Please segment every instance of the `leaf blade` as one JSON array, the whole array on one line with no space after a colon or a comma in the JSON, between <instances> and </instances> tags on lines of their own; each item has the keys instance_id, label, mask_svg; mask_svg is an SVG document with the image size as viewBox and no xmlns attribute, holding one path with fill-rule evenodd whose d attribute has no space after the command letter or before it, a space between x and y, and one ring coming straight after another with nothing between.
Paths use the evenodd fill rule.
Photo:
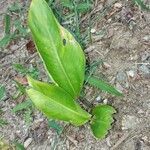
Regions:
<instances>
[{"instance_id":1,"label":"leaf blade","mask_svg":"<svg viewBox=\"0 0 150 150\"><path fill-rule=\"evenodd\" d=\"M97 106L93 109L92 114L93 115L94 115L93 119L91 123L91 128L93 133L95 137L101 139L106 138L104 137L108 134L108 130L112 129L111 128L111 125L114 120L113 119L112 114L116 113L116 111L112 106L106 105L101 105Z\"/></svg>"},{"instance_id":2,"label":"leaf blade","mask_svg":"<svg viewBox=\"0 0 150 150\"><path fill-rule=\"evenodd\" d=\"M32 106L32 104L31 100L27 100L23 102L15 106L15 107L11 110L15 113L22 110L27 109Z\"/></svg>"},{"instance_id":3,"label":"leaf blade","mask_svg":"<svg viewBox=\"0 0 150 150\"><path fill-rule=\"evenodd\" d=\"M28 77L29 85L33 88L28 89L27 92L29 96L38 109L42 111L47 117L60 120L67 121L77 126L83 124L89 120L90 116L86 111L82 110L82 108L73 100L71 96L62 89L59 87L55 85L52 85L38 81Z\"/></svg>"},{"instance_id":4,"label":"leaf blade","mask_svg":"<svg viewBox=\"0 0 150 150\"><path fill-rule=\"evenodd\" d=\"M85 57L82 50L80 46L71 34L58 23L52 11L44 0L36 1L38 0L32 0L32 1L29 12L29 16L28 23L29 21L29 26L31 30L34 41L35 41L38 52L39 53L50 76L56 84L57 84L66 91L70 93L70 95L74 98L78 96L82 87L84 79L85 65ZM41 11L38 10L43 10Z\"/></svg>"},{"instance_id":5,"label":"leaf blade","mask_svg":"<svg viewBox=\"0 0 150 150\"><path fill-rule=\"evenodd\" d=\"M10 34L10 27L11 29L10 24L10 15L6 14L5 17L5 34Z\"/></svg>"}]
</instances>

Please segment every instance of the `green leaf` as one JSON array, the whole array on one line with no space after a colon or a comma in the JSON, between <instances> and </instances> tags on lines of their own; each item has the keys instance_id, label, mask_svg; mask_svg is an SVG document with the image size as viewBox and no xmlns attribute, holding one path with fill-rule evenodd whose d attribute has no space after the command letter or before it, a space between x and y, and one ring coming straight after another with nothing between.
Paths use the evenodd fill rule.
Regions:
<instances>
[{"instance_id":1,"label":"green leaf","mask_svg":"<svg viewBox=\"0 0 150 150\"><path fill-rule=\"evenodd\" d=\"M0 85L0 101L3 100L4 96L6 95L6 91L4 86Z\"/></svg>"},{"instance_id":2,"label":"green leaf","mask_svg":"<svg viewBox=\"0 0 150 150\"><path fill-rule=\"evenodd\" d=\"M28 21L32 34L35 43L39 54L40 55L47 70L49 74L53 81L63 89L69 93L73 98L76 98L79 94L82 88L84 79L85 67L85 57L83 52L79 44L70 33L59 24L54 15L52 11L49 7L45 0L32 0L29 12L29 17Z\"/></svg>"},{"instance_id":3,"label":"green leaf","mask_svg":"<svg viewBox=\"0 0 150 150\"><path fill-rule=\"evenodd\" d=\"M61 120L69 122L77 126L81 125L88 121L90 118L90 114L89 114L80 107L73 99L70 95L61 88L55 85L37 81L29 77L28 78L29 85L33 88L28 89L27 92L27 93L37 108L40 110L49 118Z\"/></svg>"},{"instance_id":4,"label":"green leaf","mask_svg":"<svg viewBox=\"0 0 150 150\"><path fill-rule=\"evenodd\" d=\"M33 120L32 115L33 111L32 108L28 108L24 113L23 117L24 119L26 124L29 125L31 124Z\"/></svg>"},{"instance_id":5,"label":"green leaf","mask_svg":"<svg viewBox=\"0 0 150 150\"><path fill-rule=\"evenodd\" d=\"M18 2L15 2L7 9L12 12L16 12L16 13L20 11L21 9L21 7Z\"/></svg>"},{"instance_id":6,"label":"green leaf","mask_svg":"<svg viewBox=\"0 0 150 150\"><path fill-rule=\"evenodd\" d=\"M10 15L6 14L5 17L5 34L10 34Z\"/></svg>"},{"instance_id":7,"label":"green leaf","mask_svg":"<svg viewBox=\"0 0 150 150\"><path fill-rule=\"evenodd\" d=\"M9 123L5 120L0 118L0 127L1 127L8 124Z\"/></svg>"},{"instance_id":8,"label":"green leaf","mask_svg":"<svg viewBox=\"0 0 150 150\"><path fill-rule=\"evenodd\" d=\"M16 142L14 142L16 150L25 150L24 145L20 143Z\"/></svg>"},{"instance_id":9,"label":"green leaf","mask_svg":"<svg viewBox=\"0 0 150 150\"><path fill-rule=\"evenodd\" d=\"M75 9L74 8L74 7L73 3L69 0L62 0L61 2L62 6L69 8L71 10Z\"/></svg>"},{"instance_id":10,"label":"green leaf","mask_svg":"<svg viewBox=\"0 0 150 150\"><path fill-rule=\"evenodd\" d=\"M19 111L27 109L32 106L32 101L31 100L27 100L15 106L12 111L15 113Z\"/></svg>"},{"instance_id":11,"label":"green leaf","mask_svg":"<svg viewBox=\"0 0 150 150\"><path fill-rule=\"evenodd\" d=\"M145 10L150 11L150 5L145 4L144 1L145 0L133 0L137 5L141 7L142 10Z\"/></svg>"},{"instance_id":12,"label":"green leaf","mask_svg":"<svg viewBox=\"0 0 150 150\"><path fill-rule=\"evenodd\" d=\"M82 4L78 4L77 7L78 12L83 13L89 11L91 9L92 5L87 3L80 3Z\"/></svg>"},{"instance_id":13,"label":"green leaf","mask_svg":"<svg viewBox=\"0 0 150 150\"><path fill-rule=\"evenodd\" d=\"M100 139L105 138L105 137L108 133L108 129L109 130L111 129L111 125L114 120L113 119L112 114L116 113L116 111L112 106L106 105L98 105L100 106L96 106L93 110L92 112L93 118L91 124L91 128L93 133L95 137L100 138Z\"/></svg>"},{"instance_id":14,"label":"green leaf","mask_svg":"<svg viewBox=\"0 0 150 150\"><path fill-rule=\"evenodd\" d=\"M23 64L19 64L15 63L17 64L13 64L13 68L18 72L24 75L27 75L28 74L35 79L37 79L39 75L39 71L37 67L30 66L30 68L27 68L22 65Z\"/></svg>"},{"instance_id":15,"label":"green leaf","mask_svg":"<svg viewBox=\"0 0 150 150\"><path fill-rule=\"evenodd\" d=\"M28 73L28 70L21 64L13 64L14 69L18 72L24 75Z\"/></svg>"},{"instance_id":16,"label":"green leaf","mask_svg":"<svg viewBox=\"0 0 150 150\"><path fill-rule=\"evenodd\" d=\"M86 81L91 85L96 87L101 90L105 91L113 95L119 96L123 96L123 94L121 93L112 86L104 81L95 77L92 77L86 76Z\"/></svg>"},{"instance_id":17,"label":"green leaf","mask_svg":"<svg viewBox=\"0 0 150 150\"><path fill-rule=\"evenodd\" d=\"M16 92L18 92L19 90L20 94L24 94L26 90L25 89L25 88L22 84L15 80L14 81L16 85L16 87L18 91Z\"/></svg>"},{"instance_id":18,"label":"green leaf","mask_svg":"<svg viewBox=\"0 0 150 150\"><path fill-rule=\"evenodd\" d=\"M62 133L63 129L55 120L48 120L48 125L49 127L54 129L57 133L59 135Z\"/></svg>"},{"instance_id":19,"label":"green leaf","mask_svg":"<svg viewBox=\"0 0 150 150\"><path fill-rule=\"evenodd\" d=\"M0 47L2 48L7 46L11 40L11 37L13 36L9 35L5 35L0 41Z\"/></svg>"}]
</instances>

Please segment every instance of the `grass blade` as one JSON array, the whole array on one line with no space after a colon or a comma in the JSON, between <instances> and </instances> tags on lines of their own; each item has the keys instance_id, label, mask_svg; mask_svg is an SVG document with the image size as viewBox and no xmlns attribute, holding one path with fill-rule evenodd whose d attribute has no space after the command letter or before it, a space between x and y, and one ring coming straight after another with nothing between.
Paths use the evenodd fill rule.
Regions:
<instances>
[{"instance_id":1,"label":"grass blade","mask_svg":"<svg viewBox=\"0 0 150 150\"><path fill-rule=\"evenodd\" d=\"M5 34L10 34L10 15L6 14L5 17Z\"/></svg>"},{"instance_id":2,"label":"grass blade","mask_svg":"<svg viewBox=\"0 0 150 150\"><path fill-rule=\"evenodd\" d=\"M88 77L87 75L86 80L90 85L91 85L96 87L101 90L105 91L113 95L119 96L123 96L123 94L119 92L119 91L109 84L102 80L95 77Z\"/></svg>"},{"instance_id":3,"label":"grass blade","mask_svg":"<svg viewBox=\"0 0 150 150\"><path fill-rule=\"evenodd\" d=\"M32 106L32 101L30 100L26 100L28 101L25 101L15 106L12 111L15 113L22 110L27 109Z\"/></svg>"},{"instance_id":4,"label":"grass blade","mask_svg":"<svg viewBox=\"0 0 150 150\"><path fill-rule=\"evenodd\" d=\"M5 87L0 85L0 101L3 100L3 99L6 94L6 92Z\"/></svg>"}]
</instances>

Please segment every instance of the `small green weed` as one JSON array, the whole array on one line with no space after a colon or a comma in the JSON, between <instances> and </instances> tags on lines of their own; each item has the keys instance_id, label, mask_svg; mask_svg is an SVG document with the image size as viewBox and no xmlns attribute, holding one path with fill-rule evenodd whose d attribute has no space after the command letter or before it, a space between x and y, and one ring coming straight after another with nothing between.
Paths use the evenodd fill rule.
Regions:
<instances>
[{"instance_id":1,"label":"small green weed","mask_svg":"<svg viewBox=\"0 0 150 150\"><path fill-rule=\"evenodd\" d=\"M56 131L59 136L63 131L63 127L56 122L55 120L50 120L49 118L48 122L48 126Z\"/></svg>"},{"instance_id":2,"label":"small green weed","mask_svg":"<svg viewBox=\"0 0 150 150\"><path fill-rule=\"evenodd\" d=\"M0 100L1 102L4 98L6 94L6 90L4 86L2 85L0 85Z\"/></svg>"},{"instance_id":3,"label":"small green weed","mask_svg":"<svg viewBox=\"0 0 150 150\"><path fill-rule=\"evenodd\" d=\"M0 127L2 127L8 124L8 122L4 119L0 118Z\"/></svg>"},{"instance_id":4,"label":"small green weed","mask_svg":"<svg viewBox=\"0 0 150 150\"><path fill-rule=\"evenodd\" d=\"M19 142L14 141L16 142L12 143L14 144L15 150L25 150L24 145Z\"/></svg>"},{"instance_id":5,"label":"small green weed","mask_svg":"<svg viewBox=\"0 0 150 150\"><path fill-rule=\"evenodd\" d=\"M142 10L150 11L150 3L149 5L147 4L142 0L133 0L133 2L139 6Z\"/></svg>"},{"instance_id":6,"label":"small green weed","mask_svg":"<svg viewBox=\"0 0 150 150\"><path fill-rule=\"evenodd\" d=\"M25 100L25 101L15 106L12 110L14 113L19 112L17 111L27 110L32 107L32 101L30 100Z\"/></svg>"},{"instance_id":7,"label":"small green weed","mask_svg":"<svg viewBox=\"0 0 150 150\"><path fill-rule=\"evenodd\" d=\"M7 47L12 40L15 40L22 37L24 38L28 37L29 33L28 35L29 32L25 23L25 19L26 9L28 7L19 5L19 3L15 2L7 9L7 11L3 14L4 18L4 22L5 26L4 32L4 36L0 41L0 48L4 48Z\"/></svg>"},{"instance_id":8,"label":"small green weed","mask_svg":"<svg viewBox=\"0 0 150 150\"><path fill-rule=\"evenodd\" d=\"M28 74L29 75L35 79L38 79L39 73L39 71L37 67L33 67L33 65L29 65L31 66L28 68L25 67L21 64L13 64L13 68L19 73L25 76L26 75Z\"/></svg>"},{"instance_id":9,"label":"small green weed","mask_svg":"<svg viewBox=\"0 0 150 150\"><path fill-rule=\"evenodd\" d=\"M16 105L12 110L12 112L16 113L21 112L23 113L23 117L27 125L28 123L28 125L32 122L32 118L33 108L34 108L31 100L29 98L28 100L24 100L24 101ZM13 64L13 68L21 75L26 76L27 74L31 76L36 79L38 79L39 74L39 70L35 67L32 66L32 65L28 68L25 67L21 64ZM17 91L13 96L14 99L18 99L19 97L24 95L25 93L25 85L22 84L16 80L14 80L14 81L16 85L16 91Z\"/></svg>"}]
</instances>

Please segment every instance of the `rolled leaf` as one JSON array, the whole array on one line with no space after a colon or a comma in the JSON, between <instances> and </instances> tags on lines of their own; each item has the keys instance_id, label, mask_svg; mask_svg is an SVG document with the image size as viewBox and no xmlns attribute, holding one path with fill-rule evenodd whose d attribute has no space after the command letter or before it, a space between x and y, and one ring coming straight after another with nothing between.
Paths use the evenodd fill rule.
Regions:
<instances>
[{"instance_id":1,"label":"rolled leaf","mask_svg":"<svg viewBox=\"0 0 150 150\"><path fill-rule=\"evenodd\" d=\"M109 133L107 132L111 129L111 125L114 120L113 119L112 114L116 113L116 111L112 106L106 105L98 105L100 106L96 106L93 110L92 112L93 118L93 119L91 123L91 128L93 133L95 137L100 138L100 139L105 138L105 136Z\"/></svg>"},{"instance_id":2,"label":"rolled leaf","mask_svg":"<svg viewBox=\"0 0 150 150\"><path fill-rule=\"evenodd\" d=\"M34 79L28 77L28 81L31 88L27 90L27 92L29 96L37 108L43 112L48 118L56 119L66 121L71 123L74 125L78 126L83 124L89 120L90 118L90 114L89 114L80 107L73 99L70 95L61 88L53 84L53 85L46 83L34 80Z\"/></svg>"},{"instance_id":3,"label":"rolled leaf","mask_svg":"<svg viewBox=\"0 0 150 150\"><path fill-rule=\"evenodd\" d=\"M32 34L35 43L38 51L49 74L53 81L66 91L74 98L76 98L79 94L83 84L84 79L85 65L85 57L81 48L77 41L74 38L70 33L59 24L54 15L52 11L49 7L45 0L32 0L29 12L29 17L28 21Z\"/></svg>"}]
</instances>

